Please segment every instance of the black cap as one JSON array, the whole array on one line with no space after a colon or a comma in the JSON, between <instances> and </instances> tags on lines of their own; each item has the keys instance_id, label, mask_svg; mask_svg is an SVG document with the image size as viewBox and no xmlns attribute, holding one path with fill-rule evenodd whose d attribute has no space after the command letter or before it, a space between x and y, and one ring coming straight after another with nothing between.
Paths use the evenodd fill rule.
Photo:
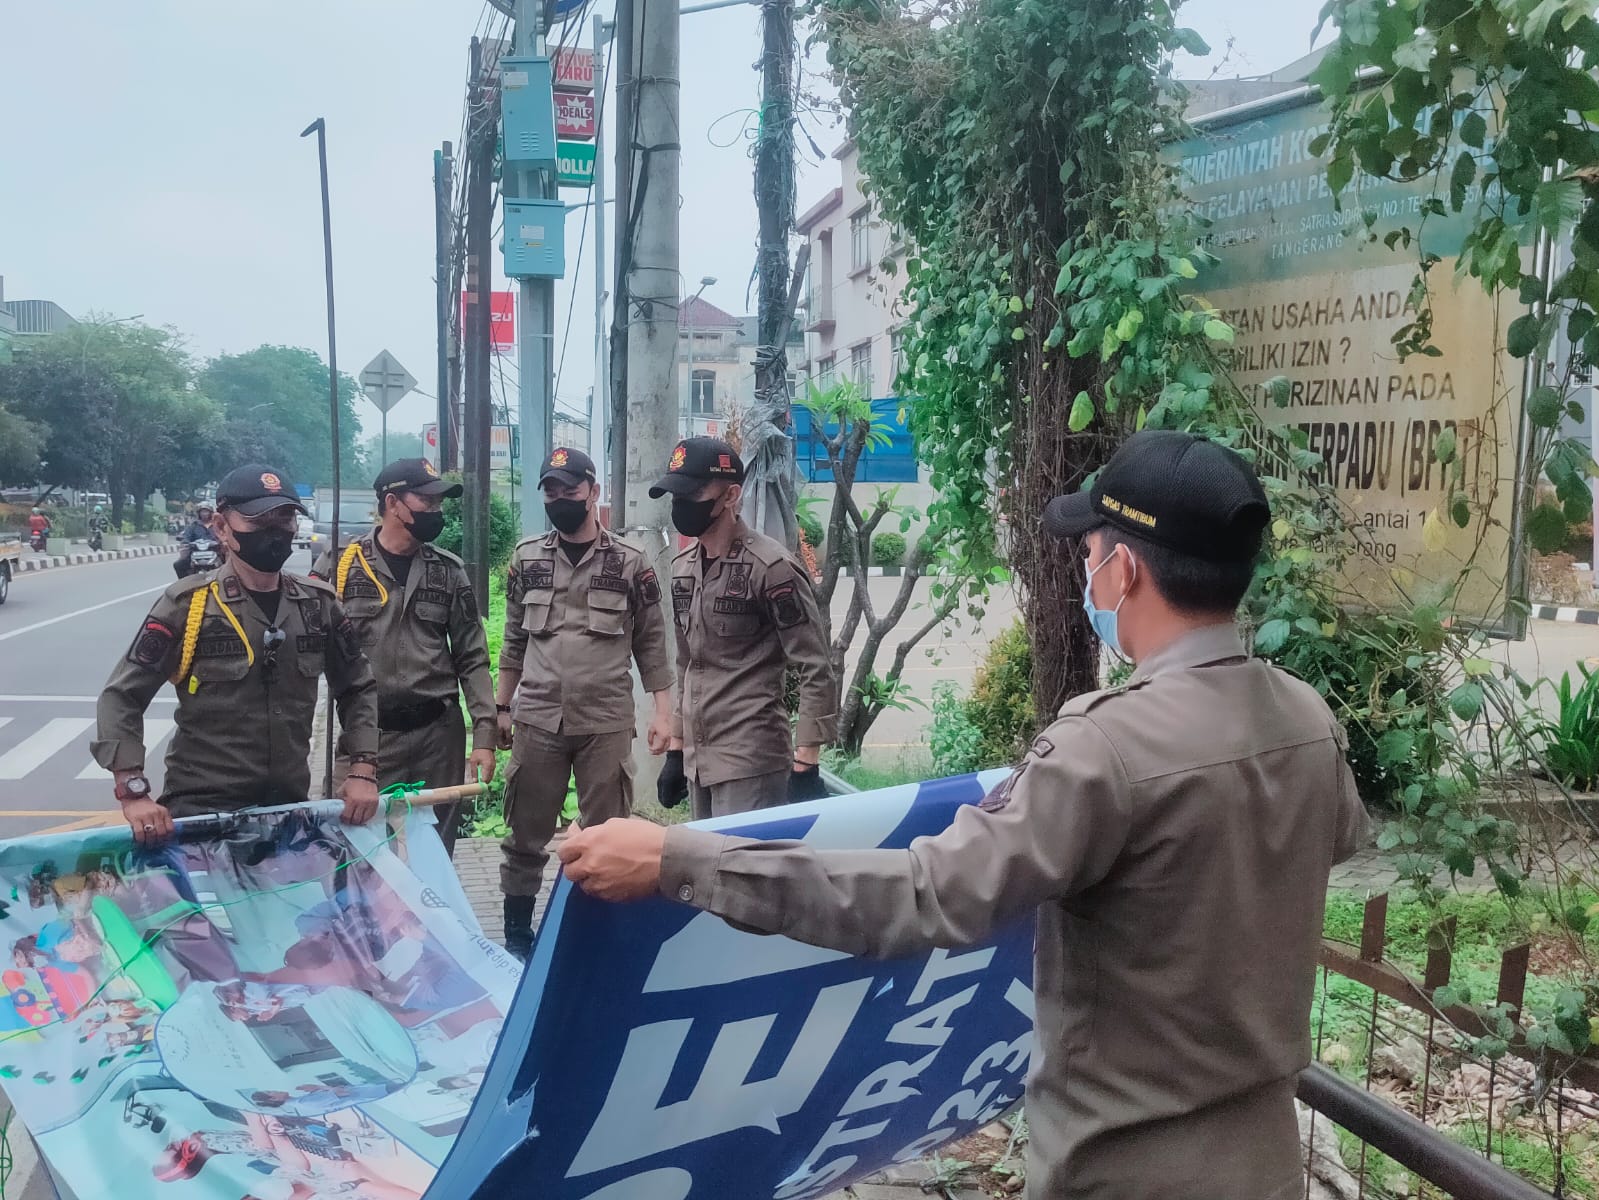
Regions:
<instances>
[{"instance_id":1,"label":"black cap","mask_svg":"<svg viewBox=\"0 0 1599 1200\"><path fill-rule=\"evenodd\" d=\"M245 516L255 516L280 507L291 506L303 514L307 513L297 495L286 481L287 477L281 470L262 464L248 464L229 472L218 485L216 491L216 502L218 509L231 509Z\"/></svg>"},{"instance_id":2,"label":"black cap","mask_svg":"<svg viewBox=\"0 0 1599 1200\"><path fill-rule=\"evenodd\" d=\"M649 489L650 498L658 498L668 492L680 496L689 495L711 479L725 479L741 484L745 475L745 468L739 455L730 444L720 439L707 437L693 437L682 440L674 450L668 464L668 473Z\"/></svg>"},{"instance_id":3,"label":"black cap","mask_svg":"<svg viewBox=\"0 0 1599 1200\"><path fill-rule=\"evenodd\" d=\"M580 450L561 447L556 447L545 461L538 478L538 483L541 487L546 480L554 478L569 486L575 486L584 482L597 483L596 468L591 458Z\"/></svg>"},{"instance_id":4,"label":"black cap","mask_svg":"<svg viewBox=\"0 0 1599 1200\"><path fill-rule=\"evenodd\" d=\"M1236 452L1208 440L1177 431L1144 430L1131 436L1100 470L1090 490L1057 497L1047 505L1043 518L1044 530L1059 538L1077 538L1106 524L1191 557L1218 562L1248 562L1260 551L1262 533L1270 517L1266 493L1251 467Z\"/></svg>"},{"instance_id":5,"label":"black cap","mask_svg":"<svg viewBox=\"0 0 1599 1200\"><path fill-rule=\"evenodd\" d=\"M424 458L409 458L395 461L384 467L374 482L374 489L380 499L388 493L414 492L420 495L453 498L462 496L463 485L442 478L436 468Z\"/></svg>"}]
</instances>

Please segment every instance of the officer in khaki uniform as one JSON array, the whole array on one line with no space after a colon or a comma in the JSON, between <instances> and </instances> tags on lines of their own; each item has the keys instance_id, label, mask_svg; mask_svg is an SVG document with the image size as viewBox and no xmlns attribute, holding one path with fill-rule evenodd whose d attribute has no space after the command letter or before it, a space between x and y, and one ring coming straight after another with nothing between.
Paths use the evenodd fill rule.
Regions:
<instances>
[{"instance_id":1,"label":"officer in khaki uniform","mask_svg":"<svg viewBox=\"0 0 1599 1200\"><path fill-rule=\"evenodd\" d=\"M1137 433L1102 469L1091 491L1053 500L1043 519L1056 536L1083 540L1090 621L1102 639L1137 663L1126 686L1071 699L1007 781L938 836L917 839L907 850L816 851L799 842L760 842L620 821L576 834L562 849L568 877L597 894L619 900L658 892L748 927L858 954L884 958L974 943L1001 921L1036 907L1036 1036L1026 1102L1030 1130L1028 1192L1038 1200L1291 1200L1304 1190L1294 1103L1297 1074L1310 1062L1309 1019L1329 869L1363 844L1368 830L1334 716L1311 687L1247 653L1233 623L1269 516L1265 495L1247 464L1229 450L1180 432Z\"/></svg>"},{"instance_id":2,"label":"officer in khaki uniform","mask_svg":"<svg viewBox=\"0 0 1599 1200\"><path fill-rule=\"evenodd\" d=\"M671 493L673 523L682 535L699 539L674 557L671 598L677 643L678 707L674 714L673 742L657 786L661 804L671 807L691 792L694 818L741 812L827 795L819 773L819 751L837 735L837 684L829 655L828 636L809 574L781 544L747 527L738 516L745 466L730 444L715 438L687 438L675 448L665 476L649 490L652 498ZM799 706L797 733L791 733L783 676L787 666L798 668Z\"/></svg>"},{"instance_id":3,"label":"officer in khaki uniform","mask_svg":"<svg viewBox=\"0 0 1599 1200\"><path fill-rule=\"evenodd\" d=\"M354 626L327 584L280 571L292 552L296 513L304 513L280 470L253 464L229 473L218 486L213 531L228 554L223 568L175 582L157 601L99 697L94 759L114 774L118 799L139 843L158 841L172 833L172 818L305 801L310 790L309 755L319 676L325 674L341 718L340 753L353 764L341 788L345 820L362 824L376 814L377 688ZM169 679L177 693L177 727L166 756L165 792L157 801L144 774L143 713Z\"/></svg>"},{"instance_id":4,"label":"officer in khaki uniform","mask_svg":"<svg viewBox=\"0 0 1599 1200\"><path fill-rule=\"evenodd\" d=\"M462 495L462 485L443 480L429 461L420 458L399 460L383 468L374 483L382 524L335 555L328 550L314 568L313 575L329 581L361 635L363 648L378 681L379 787L418 782L430 787L449 787L477 777L493 780L497 731L493 686L485 635L473 592L460 559L432 545L443 529L442 501ZM459 827L456 805L436 812L441 840L452 854ZM464 770L466 733L459 702L463 692L472 721L472 752ZM336 783L341 783L350 761L341 755L336 764Z\"/></svg>"},{"instance_id":5,"label":"officer in khaki uniform","mask_svg":"<svg viewBox=\"0 0 1599 1200\"><path fill-rule=\"evenodd\" d=\"M506 618L498 686L502 742L513 750L505 782L505 818L509 827L501 872L507 949L524 958L531 941L531 922L548 855L546 849L575 775L581 823L589 825L632 812L634 715L631 663L636 661L645 692L651 693L655 711L647 735L651 753L664 752L670 730L670 675L658 577L643 551L598 525L596 467L587 455L575 449L555 448L538 476L553 532L521 541L508 570Z\"/></svg>"}]
</instances>

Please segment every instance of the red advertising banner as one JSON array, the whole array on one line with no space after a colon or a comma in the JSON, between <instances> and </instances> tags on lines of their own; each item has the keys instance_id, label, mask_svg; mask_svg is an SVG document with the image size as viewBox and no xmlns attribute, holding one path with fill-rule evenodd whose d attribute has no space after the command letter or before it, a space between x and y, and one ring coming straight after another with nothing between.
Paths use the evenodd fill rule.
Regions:
<instances>
[{"instance_id":1,"label":"red advertising banner","mask_svg":"<svg viewBox=\"0 0 1599 1200\"><path fill-rule=\"evenodd\" d=\"M594 97L588 94L564 91L557 89L554 94L558 138L593 140L596 132L596 113Z\"/></svg>"},{"instance_id":2,"label":"red advertising banner","mask_svg":"<svg viewBox=\"0 0 1599 1200\"><path fill-rule=\"evenodd\" d=\"M578 92L592 92L595 87L595 55L591 49L572 48L557 50L554 66L554 84L556 88Z\"/></svg>"},{"instance_id":3,"label":"red advertising banner","mask_svg":"<svg viewBox=\"0 0 1599 1200\"><path fill-rule=\"evenodd\" d=\"M515 293L511 291L490 292L489 337L491 351L498 354L514 353L516 343L515 314ZM460 322L463 338L467 327L467 293L463 291L461 298Z\"/></svg>"}]
</instances>

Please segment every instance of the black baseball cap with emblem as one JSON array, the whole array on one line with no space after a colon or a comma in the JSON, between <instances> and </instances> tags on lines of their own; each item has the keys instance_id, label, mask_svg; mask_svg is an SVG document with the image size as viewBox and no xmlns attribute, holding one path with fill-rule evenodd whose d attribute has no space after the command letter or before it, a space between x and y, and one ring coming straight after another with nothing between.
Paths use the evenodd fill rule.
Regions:
<instances>
[{"instance_id":1,"label":"black baseball cap with emblem","mask_svg":"<svg viewBox=\"0 0 1599 1200\"><path fill-rule=\"evenodd\" d=\"M693 437L682 440L673 451L666 474L648 490L651 498L659 498L668 492L680 496L690 495L708 481L723 478L740 485L745 479L745 469L740 456L728 442L710 437Z\"/></svg>"},{"instance_id":2,"label":"black baseball cap with emblem","mask_svg":"<svg viewBox=\"0 0 1599 1200\"><path fill-rule=\"evenodd\" d=\"M1266 492L1249 464L1235 452L1217 443L1179 431L1147 430L1134 434L1108 460L1088 490L1055 498L1046 507L1043 518L1044 530L1058 538L1076 538L1107 525L1188 556L1212 562L1248 562L1258 555L1270 513Z\"/></svg>"},{"instance_id":3,"label":"black baseball cap with emblem","mask_svg":"<svg viewBox=\"0 0 1599 1200\"><path fill-rule=\"evenodd\" d=\"M461 484L442 478L436 468L424 458L408 458L395 461L384 467L374 482L374 489L380 499L388 493L414 492L420 495L453 498L461 496L464 490Z\"/></svg>"},{"instance_id":4,"label":"black baseball cap with emblem","mask_svg":"<svg viewBox=\"0 0 1599 1200\"><path fill-rule=\"evenodd\" d=\"M286 481L288 477L282 470L263 464L249 464L232 470L221 480L216 489L216 504L218 509L236 511L245 516L253 517L280 507L291 506L301 513L306 515L306 510L292 488Z\"/></svg>"},{"instance_id":5,"label":"black baseball cap with emblem","mask_svg":"<svg viewBox=\"0 0 1599 1200\"><path fill-rule=\"evenodd\" d=\"M592 459L581 451L572 448L558 447L553 450L543 464L538 480L540 487L551 478L569 486L576 486L584 482L597 483L597 472Z\"/></svg>"}]
</instances>

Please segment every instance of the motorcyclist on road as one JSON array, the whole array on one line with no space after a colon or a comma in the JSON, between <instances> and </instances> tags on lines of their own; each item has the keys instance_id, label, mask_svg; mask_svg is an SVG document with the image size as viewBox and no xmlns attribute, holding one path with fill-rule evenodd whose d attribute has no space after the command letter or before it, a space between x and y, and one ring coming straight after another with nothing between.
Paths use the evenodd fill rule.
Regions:
<instances>
[{"instance_id":1,"label":"motorcyclist on road","mask_svg":"<svg viewBox=\"0 0 1599 1200\"><path fill-rule=\"evenodd\" d=\"M30 542L38 543L48 536L52 528L52 523L39 507L33 507L28 522Z\"/></svg>"},{"instance_id":2,"label":"motorcyclist on road","mask_svg":"<svg viewBox=\"0 0 1599 1200\"><path fill-rule=\"evenodd\" d=\"M109 525L108 519L104 514L104 506L96 503L93 514L89 517L88 526L90 533L105 533Z\"/></svg>"},{"instance_id":3,"label":"motorcyclist on road","mask_svg":"<svg viewBox=\"0 0 1599 1200\"><path fill-rule=\"evenodd\" d=\"M181 546L174 564L175 574L181 579L189 573L191 557L196 543L202 541L215 541L216 535L210 527L214 511L210 505L202 504L196 507L193 521L177 536Z\"/></svg>"}]
</instances>

